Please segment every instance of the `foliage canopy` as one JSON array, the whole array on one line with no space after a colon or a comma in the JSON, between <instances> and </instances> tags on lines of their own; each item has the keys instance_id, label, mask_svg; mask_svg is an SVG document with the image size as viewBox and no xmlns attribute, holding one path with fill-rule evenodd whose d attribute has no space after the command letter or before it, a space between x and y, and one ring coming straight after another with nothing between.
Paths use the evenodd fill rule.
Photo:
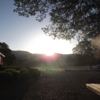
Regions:
<instances>
[{"instance_id":1,"label":"foliage canopy","mask_svg":"<svg viewBox=\"0 0 100 100\"><path fill-rule=\"evenodd\" d=\"M31 14L31 16L35 16L36 14L36 20L41 21L45 18L48 13L50 16L50 20L52 23L43 28L43 31L47 34L54 37L61 38L69 40L73 38L77 37L78 40L82 40L84 38L93 38L97 36L99 34L100 30L100 0L14 0L14 5L17 7L13 10L23 16L29 17Z\"/></svg>"},{"instance_id":2,"label":"foliage canopy","mask_svg":"<svg viewBox=\"0 0 100 100\"><path fill-rule=\"evenodd\" d=\"M14 0L14 5L17 7L13 10L19 14L19 15L28 17L31 16L36 16L36 20L40 21L41 22L49 13L51 24L47 25L41 29L46 33L46 34L53 37L54 38L59 38L69 40L73 39L77 39L79 42L79 44L78 45L82 45L80 44L88 42L87 43L88 46L89 42L100 34L100 0ZM74 47L74 51L77 49L79 49L78 46L76 46L76 49ZM88 51L90 49L93 47L89 47ZM81 47L81 49L84 53L85 48L84 51ZM85 44L84 49L86 46ZM86 40L86 42L84 41Z\"/></svg>"}]
</instances>

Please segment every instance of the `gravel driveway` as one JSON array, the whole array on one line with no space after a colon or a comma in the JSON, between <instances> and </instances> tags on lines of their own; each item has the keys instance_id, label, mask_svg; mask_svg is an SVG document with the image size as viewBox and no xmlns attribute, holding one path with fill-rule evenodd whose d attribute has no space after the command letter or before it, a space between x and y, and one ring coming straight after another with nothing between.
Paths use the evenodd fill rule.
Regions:
<instances>
[{"instance_id":1,"label":"gravel driveway","mask_svg":"<svg viewBox=\"0 0 100 100\"><path fill-rule=\"evenodd\" d=\"M86 88L86 83L99 83L100 81L100 72L94 71L65 71L59 72L61 71L44 71L43 73L42 71L40 77L38 81L35 85L31 86L23 98L23 100L100 100L100 96L99 96Z\"/></svg>"}]
</instances>

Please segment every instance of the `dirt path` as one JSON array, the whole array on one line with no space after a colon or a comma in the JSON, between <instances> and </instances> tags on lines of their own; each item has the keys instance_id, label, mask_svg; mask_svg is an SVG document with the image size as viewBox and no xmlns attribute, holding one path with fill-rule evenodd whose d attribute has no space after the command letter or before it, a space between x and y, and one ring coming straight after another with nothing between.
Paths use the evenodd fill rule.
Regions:
<instances>
[{"instance_id":1,"label":"dirt path","mask_svg":"<svg viewBox=\"0 0 100 100\"><path fill-rule=\"evenodd\" d=\"M36 84L31 87L30 88L24 97L23 100L100 100L100 96L97 95L91 91L87 89L85 84L91 82L89 83L94 82L100 82L100 72L66 72L68 71L62 72L46 71L47 72L42 72L42 73L39 80L38 80L37 84Z\"/></svg>"}]
</instances>

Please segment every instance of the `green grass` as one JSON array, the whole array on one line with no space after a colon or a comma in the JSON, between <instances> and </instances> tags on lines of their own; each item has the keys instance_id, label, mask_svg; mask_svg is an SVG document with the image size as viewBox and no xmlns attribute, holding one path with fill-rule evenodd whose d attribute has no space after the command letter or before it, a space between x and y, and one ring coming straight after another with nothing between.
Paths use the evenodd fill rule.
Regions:
<instances>
[{"instance_id":1,"label":"green grass","mask_svg":"<svg viewBox=\"0 0 100 100\"><path fill-rule=\"evenodd\" d=\"M64 66L60 66L59 64L59 66L56 64L43 64L37 67L33 67L41 71L60 71L73 70L81 70L79 71L84 70L90 70L90 67L88 66L66 66L68 65Z\"/></svg>"},{"instance_id":2,"label":"green grass","mask_svg":"<svg viewBox=\"0 0 100 100\"><path fill-rule=\"evenodd\" d=\"M54 65L50 64L52 65L49 64L47 65L35 67L37 69L41 71L64 71L64 68L58 67Z\"/></svg>"}]
</instances>

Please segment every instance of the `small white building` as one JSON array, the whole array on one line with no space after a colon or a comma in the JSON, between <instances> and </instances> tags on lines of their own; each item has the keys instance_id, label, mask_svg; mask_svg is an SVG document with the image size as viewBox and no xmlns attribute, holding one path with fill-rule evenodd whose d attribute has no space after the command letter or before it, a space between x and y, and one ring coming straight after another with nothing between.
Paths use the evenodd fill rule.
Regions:
<instances>
[{"instance_id":1,"label":"small white building","mask_svg":"<svg viewBox=\"0 0 100 100\"><path fill-rule=\"evenodd\" d=\"M5 57L5 55L0 52L0 65L3 65L3 57Z\"/></svg>"}]
</instances>

